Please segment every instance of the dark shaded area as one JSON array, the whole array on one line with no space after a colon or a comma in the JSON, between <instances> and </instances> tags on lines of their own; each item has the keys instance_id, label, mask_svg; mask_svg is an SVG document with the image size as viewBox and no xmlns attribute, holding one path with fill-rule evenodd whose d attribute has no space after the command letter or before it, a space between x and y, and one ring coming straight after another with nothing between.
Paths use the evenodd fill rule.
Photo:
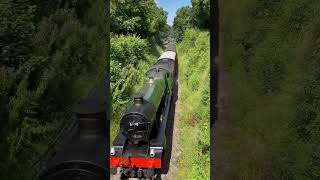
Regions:
<instances>
[{"instance_id":1,"label":"dark shaded area","mask_svg":"<svg viewBox=\"0 0 320 180\"><path fill-rule=\"evenodd\" d=\"M179 86L178 79L178 73L179 69L178 62L178 57L175 62L175 65L176 69L174 75L174 84L173 95L170 107L167 123L166 130L166 149L165 149L162 161L163 168L161 169L159 174L158 177L162 174L167 174L169 170L171 158L172 150L172 141L174 126L174 122L176 102L178 98L178 90Z\"/></svg>"},{"instance_id":2,"label":"dark shaded area","mask_svg":"<svg viewBox=\"0 0 320 180\"><path fill-rule=\"evenodd\" d=\"M210 178L213 179L214 177L214 163L215 159L214 152L214 141L214 130L213 126L214 124L218 119L217 101L218 93L218 65L219 47L220 42L219 41L219 4L218 0L211 0L210 3Z\"/></svg>"},{"instance_id":3,"label":"dark shaded area","mask_svg":"<svg viewBox=\"0 0 320 180\"><path fill-rule=\"evenodd\" d=\"M216 172L224 177L220 179L281 179L290 179L294 180L307 179L320 179L320 156L319 149L320 127L320 103L319 99L320 89L320 45L320 1L309 0L301 1L281 0L264 1L258 0L243 0L240 6L236 6L232 0L220 1L221 19L221 45L223 52L223 64L231 76L232 84L232 94L230 98L230 116L221 133L223 146L221 159L224 165Z\"/></svg>"},{"instance_id":4,"label":"dark shaded area","mask_svg":"<svg viewBox=\"0 0 320 180\"><path fill-rule=\"evenodd\" d=\"M211 67L210 76L210 102L211 100L210 107L211 111L210 112L210 127L213 127L213 123L215 122L216 118L217 110L216 105L215 107L217 101L218 79L218 67L216 59L219 55L219 13L218 0L212 0L211 3L211 14L210 19L211 17L210 26L210 45L211 43L210 50L210 63Z\"/></svg>"},{"instance_id":5,"label":"dark shaded area","mask_svg":"<svg viewBox=\"0 0 320 180\"><path fill-rule=\"evenodd\" d=\"M0 24L1 28L0 37L0 115L1 122L0 131L0 179L31 179L39 167L38 161L62 132L69 129L69 125L73 127L72 106L81 99L86 97L88 93L97 83L108 63L107 35L110 33L106 31L107 26L106 5L108 1L96 0L78 0L74 1L66 0L62 1L56 0L48 2L44 0L34 1L17 1L5 0L0 2Z\"/></svg>"},{"instance_id":6,"label":"dark shaded area","mask_svg":"<svg viewBox=\"0 0 320 180\"><path fill-rule=\"evenodd\" d=\"M56 146L52 148L47 157L43 163L42 169L44 169L38 179L40 180L63 179L76 178L80 180L89 179L106 179L107 175L107 169L106 169L108 150L106 142L108 138L106 135L108 126L106 114L107 106L107 91L106 86L107 82L104 78L102 82L93 92L90 96L82 100L75 106L76 124L62 139Z\"/></svg>"}]
</instances>

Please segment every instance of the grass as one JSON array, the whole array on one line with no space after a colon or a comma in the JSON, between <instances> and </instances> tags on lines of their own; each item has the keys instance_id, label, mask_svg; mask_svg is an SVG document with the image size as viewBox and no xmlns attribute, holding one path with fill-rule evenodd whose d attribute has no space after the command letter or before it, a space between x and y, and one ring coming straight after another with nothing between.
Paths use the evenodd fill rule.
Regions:
<instances>
[{"instance_id":1,"label":"grass","mask_svg":"<svg viewBox=\"0 0 320 180\"><path fill-rule=\"evenodd\" d=\"M210 165L210 144L209 140L210 136L209 123L209 104L210 100L209 96L210 62L210 56L209 33L200 31L198 30L190 29L186 31L183 41L177 45L177 50L179 61L179 80L180 88L182 93L180 109L180 124L181 126L179 130L180 134L181 158L178 166L177 179L209 179Z\"/></svg>"}]
</instances>

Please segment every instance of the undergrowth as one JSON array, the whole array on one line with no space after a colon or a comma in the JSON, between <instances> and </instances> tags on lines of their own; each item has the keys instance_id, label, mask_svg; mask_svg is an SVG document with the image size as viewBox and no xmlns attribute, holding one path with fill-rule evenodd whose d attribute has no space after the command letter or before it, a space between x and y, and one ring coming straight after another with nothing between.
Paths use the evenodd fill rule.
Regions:
<instances>
[{"instance_id":1,"label":"undergrowth","mask_svg":"<svg viewBox=\"0 0 320 180\"><path fill-rule=\"evenodd\" d=\"M260 0L243 0L235 7L233 1L224 1L221 5L222 32L221 37L223 56L223 60L230 73L233 84L231 102L232 111L230 118L226 120L226 131L222 132L222 152L223 168L218 173L223 175L223 179L320 179L319 148L320 120L319 83L320 35L319 22L320 2L315 0L300 1L288 0L280 1L274 0L270 1Z\"/></svg>"},{"instance_id":2,"label":"undergrowth","mask_svg":"<svg viewBox=\"0 0 320 180\"><path fill-rule=\"evenodd\" d=\"M205 179L209 179L210 175L210 129L209 116L210 108L209 104L210 100L209 88L210 76L210 52L209 33L193 29L188 29L185 33L182 42L177 45L177 52L179 60L179 77L181 93L182 97L181 97L180 111L178 112L180 115L181 126L179 130L180 134L181 158L178 166L177 179L194 179L198 180Z\"/></svg>"}]
</instances>

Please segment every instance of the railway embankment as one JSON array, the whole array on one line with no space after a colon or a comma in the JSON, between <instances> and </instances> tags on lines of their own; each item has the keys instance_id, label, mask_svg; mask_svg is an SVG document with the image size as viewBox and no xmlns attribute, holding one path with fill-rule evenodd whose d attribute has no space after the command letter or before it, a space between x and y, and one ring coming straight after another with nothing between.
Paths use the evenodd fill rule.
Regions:
<instances>
[{"instance_id":1,"label":"railway embankment","mask_svg":"<svg viewBox=\"0 0 320 180\"><path fill-rule=\"evenodd\" d=\"M179 87L182 93L180 97L179 120L179 147L181 150L181 154L177 165L176 178L174 179L209 179L210 165L210 119L209 115L210 111L210 60L210 53L209 32L192 29L187 29L182 40L177 46L177 52L179 59Z\"/></svg>"}]
</instances>

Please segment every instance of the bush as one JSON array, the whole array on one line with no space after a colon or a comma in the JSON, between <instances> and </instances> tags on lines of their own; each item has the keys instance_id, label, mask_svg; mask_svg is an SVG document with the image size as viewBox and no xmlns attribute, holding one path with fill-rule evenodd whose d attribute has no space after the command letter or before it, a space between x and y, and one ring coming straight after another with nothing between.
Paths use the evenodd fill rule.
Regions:
<instances>
[{"instance_id":1,"label":"bush","mask_svg":"<svg viewBox=\"0 0 320 180\"><path fill-rule=\"evenodd\" d=\"M119 36L115 36L111 38L111 52L110 57L112 62L118 62L124 68L127 64L131 64L135 66L140 62L142 61L146 61L146 57L144 55L145 52L148 52L148 46L147 41L135 35L123 36L125 35L121 35Z\"/></svg>"},{"instance_id":2,"label":"bush","mask_svg":"<svg viewBox=\"0 0 320 180\"><path fill-rule=\"evenodd\" d=\"M223 165L221 169L225 179L319 179L319 152L318 148L319 144L318 138L319 130L319 104L318 99L320 81L319 80L319 21L320 3L315 1L293 1L287 0L283 1L247 0L237 7L230 1L224 1L221 5L221 16L225 17L221 23L224 30L221 35L222 39L223 60L230 72L233 84L232 93L232 111L225 130L222 134L223 150Z\"/></svg>"},{"instance_id":3,"label":"bush","mask_svg":"<svg viewBox=\"0 0 320 180\"><path fill-rule=\"evenodd\" d=\"M113 36L111 39L110 69L111 79L112 105L110 140L113 140L118 130L119 126L119 121L122 113L128 105L130 101L133 94L141 84L145 73L147 69L151 64L146 55L149 49L148 48L149 46L146 40L142 39L135 35L129 35L127 36L122 35L118 36Z\"/></svg>"},{"instance_id":4,"label":"bush","mask_svg":"<svg viewBox=\"0 0 320 180\"><path fill-rule=\"evenodd\" d=\"M182 93L180 109L181 119L180 118L181 124L180 133L182 156L178 173L178 179L208 179L210 167L210 122L210 114L209 116L210 109L209 105L210 99L209 89L210 75L210 52L209 33L193 29L187 29L183 37L183 40L177 45L177 52L179 60L179 72L180 88Z\"/></svg>"}]
</instances>

